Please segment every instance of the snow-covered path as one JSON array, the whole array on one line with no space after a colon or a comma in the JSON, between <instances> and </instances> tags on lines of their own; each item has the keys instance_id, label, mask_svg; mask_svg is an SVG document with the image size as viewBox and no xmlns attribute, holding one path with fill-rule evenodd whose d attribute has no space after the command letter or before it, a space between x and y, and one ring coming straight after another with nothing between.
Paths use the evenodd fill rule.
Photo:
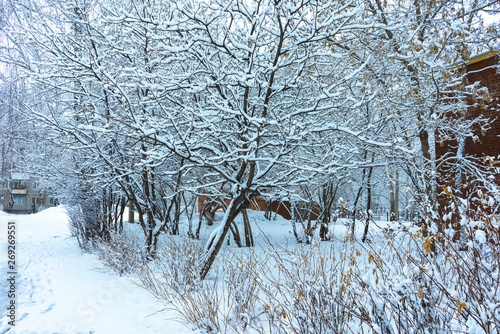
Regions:
<instances>
[{"instance_id":1,"label":"snow-covered path","mask_svg":"<svg viewBox=\"0 0 500 334\"><path fill-rule=\"evenodd\" d=\"M94 255L81 252L75 239L70 237L67 222L67 218L62 207L45 210L35 215L9 216L0 211L0 320L0 333L34 333L39 334L72 333L94 333L98 334L123 333L193 333L191 330L167 318L176 316L167 312L155 313L163 307L147 291L134 285L130 277L120 277L107 273ZM12 327L6 314L10 299L8 295L9 284L7 274L7 221L16 221L16 264L17 268L16 293L16 326Z\"/></svg>"}]
</instances>

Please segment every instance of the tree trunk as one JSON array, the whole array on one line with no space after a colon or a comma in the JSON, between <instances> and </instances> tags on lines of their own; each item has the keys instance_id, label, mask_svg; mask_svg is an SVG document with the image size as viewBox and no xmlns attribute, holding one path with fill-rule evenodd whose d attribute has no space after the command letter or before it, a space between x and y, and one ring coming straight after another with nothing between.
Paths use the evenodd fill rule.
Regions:
<instances>
[{"instance_id":1,"label":"tree trunk","mask_svg":"<svg viewBox=\"0 0 500 334\"><path fill-rule=\"evenodd\" d=\"M398 171L395 171L395 176L393 180L390 180L389 186L390 192L390 221L399 221L399 175Z\"/></svg>"},{"instance_id":2,"label":"tree trunk","mask_svg":"<svg viewBox=\"0 0 500 334\"><path fill-rule=\"evenodd\" d=\"M272 203L274 203L270 200L267 200L266 202L266 206L265 213L264 215L266 219L271 220L272 210Z\"/></svg>"},{"instance_id":3,"label":"tree trunk","mask_svg":"<svg viewBox=\"0 0 500 334\"><path fill-rule=\"evenodd\" d=\"M150 225L148 232L147 230L146 239L146 256L147 260L152 260L155 258L156 248L156 243L153 232L153 231Z\"/></svg>"},{"instance_id":4,"label":"tree trunk","mask_svg":"<svg viewBox=\"0 0 500 334\"><path fill-rule=\"evenodd\" d=\"M230 228L233 235L234 240L236 244L238 247L242 247L242 244L240 235L239 230L235 222L233 221ZM229 245L229 242L228 243Z\"/></svg>"},{"instance_id":5,"label":"tree trunk","mask_svg":"<svg viewBox=\"0 0 500 334\"><path fill-rule=\"evenodd\" d=\"M369 227L369 223L371 218L370 210L371 212L371 200L372 190L371 179L373 168L374 167L370 167L369 170L367 180L367 199L366 214L367 214L364 231L362 239L363 244L366 241Z\"/></svg>"},{"instance_id":6,"label":"tree trunk","mask_svg":"<svg viewBox=\"0 0 500 334\"><path fill-rule=\"evenodd\" d=\"M352 238L355 238L355 224L356 218L357 204L361 196L364 187L362 183L358 191L354 204L354 208L352 213L353 215L353 219L351 228L351 232ZM364 183L365 173L366 169L363 169L363 181Z\"/></svg>"},{"instance_id":7,"label":"tree trunk","mask_svg":"<svg viewBox=\"0 0 500 334\"><path fill-rule=\"evenodd\" d=\"M187 233L189 238L193 239L194 235L192 231L192 220L194 213L196 205L196 197L188 203L186 199L185 192L182 192L182 199L184 203L186 212L186 216L188 220L188 231Z\"/></svg>"},{"instance_id":8,"label":"tree trunk","mask_svg":"<svg viewBox=\"0 0 500 334\"><path fill-rule=\"evenodd\" d=\"M254 245L253 235L252 232L250 223L246 209L245 208L242 212L243 217L244 227L245 241L246 247L253 247Z\"/></svg>"},{"instance_id":9,"label":"tree trunk","mask_svg":"<svg viewBox=\"0 0 500 334\"><path fill-rule=\"evenodd\" d=\"M359 189L354 203L353 214L353 218L351 230L351 235L354 240L355 236L355 222L356 218L357 204L364 188L364 184L366 175L366 168L364 168L362 174L362 179L361 184ZM368 153L366 149L364 152L363 161L367 161L366 160Z\"/></svg>"},{"instance_id":10,"label":"tree trunk","mask_svg":"<svg viewBox=\"0 0 500 334\"><path fill-rule=\"evenodd\" d=\"M296 225L297 220L295 214L296 213L295 208L295 202L291 201L290 202L290 209L291 221L293 233L297 241L297 243L302 243L303 241L300 237L297 232ZM277 214L279 207L279 205L277 211L276 209L276 214ZM280 204L281 206L281 201Z\"/></svg>"},{"instance_id":11,"label":"tree trunk","mask_svg":"<svg viewBox=\"0 0 500 334\"><path fill-rule=\"evenodd\" d=\"M331 214L331 208L335 199L336 193L340 184L340 180L337 184L333 190L333 181L330 181L329 183L323 186L322 202L323 208L322 218L320 228L320 240L324 241L330 240L328 235L329 231L329 226Z\"/></svg>"},{"instance_id":12,"label":"tree trunk","mask_svg":"<svg viewBox=\"0 0 500 334\"><path fill-rule=\"evenodd\" d=\"M432 193L432 181L430 173L429 174L431 159L429 137L428 133L425 129L421 129L419 133L419 137L421 145L422 154L424 158L424 166L423 170L424 172L423 178L425 183L425 192L429 200L433 201L434 197ZM423 233L421 234L425 237L429 236L430 225L423 216L421 219L421 224L423 228ZM434 252L435 248L434 242L432 242L430 249ZM431 203L432 207L435 207L435 203Z\"/></svg>"},{"instance_id":13,"label":"tree trunk","mask_svg":"<svg viewBox=\"0 0 500 334\"><path fill-rule=\"evenodd\" d=\"M123 218L126 205L126 201L125 197L122 196L121 201L120 208L120 212L119 217L120 215L118 229L119 233L122 233L123 231Z\"/></svg>"},{"instance_id":14,"label":"tree trunk","mask_svg":"<svg viewBox=\"0 0 500 334\"><path fill-rule=\"evenodd\" d=\"M129 217L128 221L130 224L134 224L135 220L134 213L134 202L133 200L129 200Z\"/></svg>"},{"instance_id":15,"label":"tree trunk","mask_svg":"<svg viewBox=\"0 0 500 334\"><path fill-rule=\"evenodd\" d=\"M245 192L240 190L234 195L226 211L224 218L219 227L220 231L210 240L209 246L206 253L205 260L200 271L200 278L204 279L208 273L215 259L223 244L225 238L234 220L241 210L245 209L249 204L245 197Z\"/></svg>"}]
</instances>

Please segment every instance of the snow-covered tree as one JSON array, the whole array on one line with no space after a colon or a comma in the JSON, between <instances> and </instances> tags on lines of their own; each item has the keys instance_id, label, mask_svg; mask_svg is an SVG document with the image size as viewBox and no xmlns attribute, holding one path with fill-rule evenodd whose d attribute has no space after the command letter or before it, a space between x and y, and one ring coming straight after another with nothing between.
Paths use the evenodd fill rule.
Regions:
<instances>
[{"instance_id":1,"label":"snow-covered tree","mask_svg":"<svg viewBox=\"0 0 500 334\"><path fill-rule=\"evenodd\" d=\"M40 3L25 0L15 5L16 16L12 28L6 30L18 57L9 61L23 66L37 84L45 110L34 112L51 130L51 138L73 155L75 176L85 170L85 179L92 178L92 187L103 187L100 214L109 218L123 196L136 207L149 252L153 257L157 238L162 230L170 228L175 234L181 193L185 190L231 197L224 219L207 244L206 257L200 268L202 278L207 274L235 217L246 208L255 196L285 195L304 199L306 189L331 189L320 196L325 209L332 205L333 185L356 174L350 171L360 170L359 195L365 187L369 195L374 170L391 164L407 173L419 197L432 199L432 134L444 114L464 107L465 87L457 86L463 76L453 76L447 66L461 58L466 59L477 36L487 36L478 26L478 12L494 4L480 0L464 5L450 1L383 2L376 0L328 1L210 0L201 2L182 0L166 2L151 0L107 1L81 1Z\"/></svg>"}]
</instances>

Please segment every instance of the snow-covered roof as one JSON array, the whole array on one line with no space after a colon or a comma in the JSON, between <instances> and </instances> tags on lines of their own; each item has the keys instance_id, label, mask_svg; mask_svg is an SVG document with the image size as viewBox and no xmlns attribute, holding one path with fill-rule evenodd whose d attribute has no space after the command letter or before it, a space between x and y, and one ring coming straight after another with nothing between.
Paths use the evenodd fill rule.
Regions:
<instances>
[{"instance_id":1,"label":"snow-covered roof","mask_svg":"<svg viewBox=\"0 0 500 334\"><path fill-rule=\"evenodd\" d=\"M29 180L29 178L27 174L23 173L15 172L11 172L11 179L14 180Z\"/></svg>"},{"instance_id":2,"label":"snow-covered roof","mask_svg":"<svg viewBox=\"0 0 500 334\"><path fill-rule=\"evenodd\" d=\"M454 70L461 67L465 65L471 65L480 61L494 57L498 55L500 55L500 49L496 49L492 51L488 50L470 57L468 62L460 61L454 64L448 66L448 69L453 70Z\"/></svg>"}]
</instances>

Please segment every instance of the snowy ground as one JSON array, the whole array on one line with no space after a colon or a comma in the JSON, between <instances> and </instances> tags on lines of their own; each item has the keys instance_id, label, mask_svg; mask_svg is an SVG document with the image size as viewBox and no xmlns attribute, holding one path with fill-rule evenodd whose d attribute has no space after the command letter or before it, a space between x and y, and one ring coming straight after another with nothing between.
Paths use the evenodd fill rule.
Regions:
<instances>
[{"instance_id":1,"label":"snowy ground","mask_svg":"<svg viewBox=\"0 0 500 334\"><path fill-rule=\"evenodd\" d=\"M0 333L28 333L39 334L72 333L119 334L154 333L194 333L190 329L168 318L175 316L167 311L156 313L165 307L160 304L145 290L135 285L131 277L120 277L108 273L94 255L81 252L75 239L70 237L67 224L67 219L62 206L46 210L35 215L10 215L0 212L0 276ZM7 324L10 320L6 315L8 306L11 300L8 296L9 284L7 274L7 221L16 221L16 311L16 327Z\"/></svg>"}]
</instances>

